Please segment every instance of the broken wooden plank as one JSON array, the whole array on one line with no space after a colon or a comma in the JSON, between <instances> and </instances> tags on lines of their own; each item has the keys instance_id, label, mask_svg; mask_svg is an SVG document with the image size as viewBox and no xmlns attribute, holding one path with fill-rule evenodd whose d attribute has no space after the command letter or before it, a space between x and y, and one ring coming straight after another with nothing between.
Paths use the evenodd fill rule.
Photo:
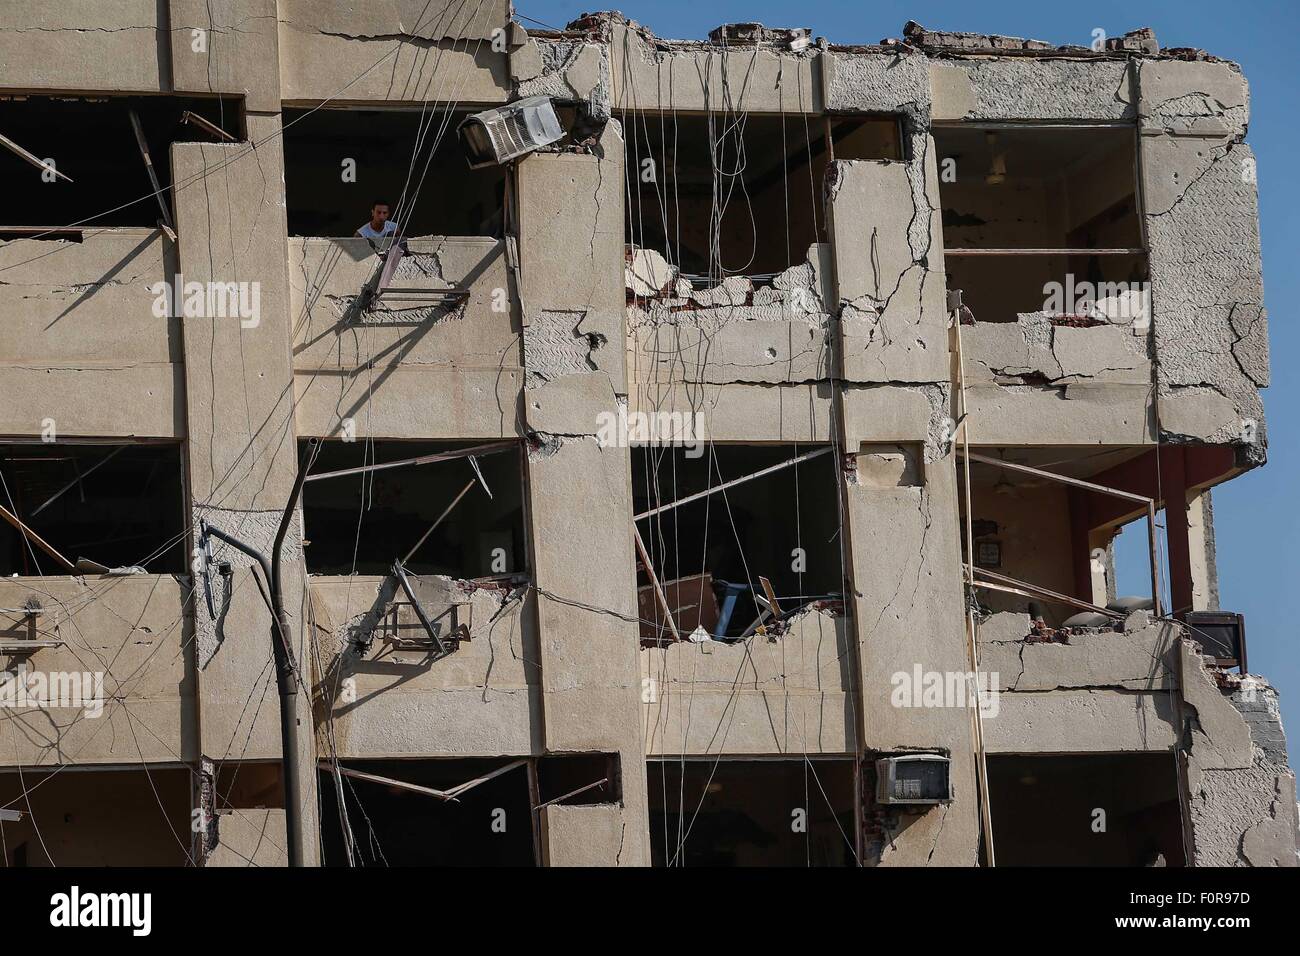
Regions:
<instances>
[{"instance_id":1,"label":"broken wooden plank","mask_svg":"<svg viewBox=\"0 0 1300 956\"><path fill-rule=\"evenodd\" d=\"M312 481L365 473L399 467L418 465L497 453L518 447L518 443L512 439L453 451L438 453L390 462L367 465L316 474L309 474L304 481Z\"/></svg>"},{"instance_id":2,"label":"broken wooden plank","mask_svg":"<svg viewBox=\"0 0 1300 956\"><path fill-rule=\"evenodd\" d=\"M71 178L61 172L54 166L48 164L4 135L0 133L0 143L21 158L42 170L51 172L56 176L70 182L74 182Z\"/></svg>"},{"instance_id":3,"label":"broken wooden plank","mask_svg":"<svg viewBox=\"0 0 1300 956\"><path fill-rule=\"evenodd\" d=\"M397 779L369 773L340 766L334 768L330 762L325 760L319 760L317 768L331 771L336 770L343 775L368 782L389 786L434 797L443 800L454 800L454 796L448 792L405 782Z\"/></svg>"},{"instance_id":4,"label":"broken wooden plank","mask_svg":"<svg viewBox=\"0 0 1300 956\"><path fill-rule=\"evenodd\" d=\"M576 789L556 798L533 807L533 811L536 812L561 802L572 797L609 783L609 777L604 777L599 780L585 786Z\"/></svg>"},{"instance_id":5,"label":"broken wooden plank","mask_svg":"<svg viewBox=\"0 0 1300 956\"><path fill-rule=\"evenodd\" d=\"M154 194L162 212L162 217L171 238L175 238L173 223L163 192L152 163L147 144L137 112L133 108L129 114L137 142L150 180L154 188Z\"/></svg>"},{"instance_id":6,"label":"broken wooden plank","mask_svg":"<svg viewBox=\"0 0 1300 956\"><path fill-rule=\"evenodd\" d=\"M337 769L330 761L322 759L318 761L318 768L332 772L336 770L342 775L366 781L422 794L446 801L454 801L460 796L472 789L528 762L525 757L513 761L484 775L445 791L419 785L389 777L368 773L338 765Z\"/></svg>"},{"instance_id":7,"label":"broken wooden plank","mask_svg":"<svg viewBox=\"0 0 1300 956\"><path fill-rule=\"evenodd\" d=\"M181 122L194 125L220 140L227 142L237 142L236 138L198 114L187 110L182 113Z\"/></svg>"},{"instance_id":8,"label":"broken wooden plank","mask_svg":"<svg viewBox=\"0 0 1300 956\"><path fill-rule=\"evenodd\" d=\"M122 445L112 451L106 456L58 490L41 504L31 511L29 516L33 518L69 490L79 484L106 463L129 446Z\"/></svg>"},{"instance_id":9,"label":"broken wooden plank","mask_svg":"<svg viewBox=\"0 0 1300 956\"><path fill-rule=\"evenodd\" d=\"M682 638L675 624L671 608L656 576L649 556L638 528L634 524L633 528L637 550L666 618L670 630L675 641L681 642Z\"/></svg>"},{"instance_id":10,"label":"broken wooden plank","mask_svg":"<svg viewBox=\"0 0 1300 956\"><path fill-rule=\"evenodd\" d=\"M33 531L15 515L0 505L0 516L9 523L28 540L36 545L48 555L60 563L64 569L70 572L75 572L75 565Z\"/></svg>"},{"instance_id":11,"label":"broken wooden plank","mask_svg":"<svg viewBox=\"0 0 1300 956\"><path fill-rule=\"evenodd\" d=\"M474 486L477 482L476 478L470 480L438 517L428 530L424 533L403 559L403 564L412 557L460 501Z\"/></svg>"},{"instance_id":12,"label":"broken wooden plank","mask_svg":"<svg viewBox=\"0 0 1300 956\"><path fill-rule=\"evenodd\" d=\"M779 618L785 616L781 608L769 579L760 575L759 581L773 614Z\"/></svg>"},{"instance_id":13,"label":"broken wooden plank","mask_svg":"<svg viewBox=\"0 0 1300 956\"><path fill-rule=\"evenodd\" d=\"M976 567L973 574L990 579L989 581L971 581L971 585L1032 597L1039 597L1098 613L1105 615L1115 620L1123 620L1126 615L1056 591L982 568Z\"/></svg>"},{"instance_id":14,"label":"broken wooden plank","mask_svg":"<svg viewBox=\"0 0 1300 956\"><path fill-rule=\"evenodd\" d=\"M460 785L448 792L454 797L458 797L468 791L480 785L504 774L529 762L525 757L513 761L493 771Z\"/></svg>"},{"instance_id":15,"label":"broken wooden plank","mask_svg":"<svg viewBox=\"0 0 1300 956\"><path fill-rule=\"evenodd\" d=\"M730 488L832 452L832 447L828 446L812 452L803 454L789 460L726 482L703 491L635 515L633 520L640 520L670 510Z\"/></svg>"}]
</instances>

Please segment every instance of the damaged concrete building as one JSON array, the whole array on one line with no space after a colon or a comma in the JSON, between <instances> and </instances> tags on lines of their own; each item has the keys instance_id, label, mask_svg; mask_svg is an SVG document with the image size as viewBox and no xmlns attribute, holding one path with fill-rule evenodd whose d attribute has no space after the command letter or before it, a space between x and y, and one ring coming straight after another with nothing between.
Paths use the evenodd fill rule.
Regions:
<instances>
[{"instance_id":1,"label":"damaged concrete building","mask_svg":"<svg viewBox=\"0 0 1300 956\"><path fill-rule=\"evenodd\" d=\"M1247 671L1244 619L1218 606L1211 488L1265 462L1268 361L1247 86L1239 66L1194 49L1161 49L1148 29L1082 47L920 28L875 45L835 45L804 30L727 23L703 41L664 40L616 12L585 15L562 30L525 29L506 0L141 0L71 5L16 0L0 9L0 154L10 186L0 230L0 471L5 541L0 598L0 828L6 865L1016 865L1296 865L1296 797L1274 689ZM1138 596L1122 593L1114 541L1122 529L1150 545ZM354 232L382 198L399 238L375 242ZM475 143L498 159L467 163Z\"/></svg>"}]
</instances>

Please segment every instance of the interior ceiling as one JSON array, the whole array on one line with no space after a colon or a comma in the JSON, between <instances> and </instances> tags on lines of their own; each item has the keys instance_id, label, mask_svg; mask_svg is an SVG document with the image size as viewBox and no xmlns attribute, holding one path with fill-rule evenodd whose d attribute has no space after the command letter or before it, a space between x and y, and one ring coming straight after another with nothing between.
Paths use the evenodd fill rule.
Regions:
<instances>
[{"instance_id":1,"label":"interior ceiling","mask_svg":"<svg viewBox=\"0 0 1300 956\"><path fill-rule=\"evenodd\" d=\"M1105 155L1114 151L1133 148L1133 131L1126 128L988 128L964 126L935 127L933 131L938 157L956 159L960 169L965 162L980 170L989 169L995 152L1004 156L1008 175L1016 177L1048 179L1069 174L1074 168L1098 164ZM989 133L995 138L990 143Z\"/></svg>"},{"instance_id":2,"label":"interior ceiling","mask_svg":"<svg viewBox=\"0 0 1300 956\"><path fill-rule=\"evenodd\" d=\"M972 447L973 453L992 458L1001 458L1011 463L1038 468L1068 477L1089 480L1100 473L1153 450L1145 446L1087 446L1026 446ZM1000 481L1011 484L1044 483L1051 480L973 461L971 467L972 484L994 484Z\"/></svg>"}]
</instances>

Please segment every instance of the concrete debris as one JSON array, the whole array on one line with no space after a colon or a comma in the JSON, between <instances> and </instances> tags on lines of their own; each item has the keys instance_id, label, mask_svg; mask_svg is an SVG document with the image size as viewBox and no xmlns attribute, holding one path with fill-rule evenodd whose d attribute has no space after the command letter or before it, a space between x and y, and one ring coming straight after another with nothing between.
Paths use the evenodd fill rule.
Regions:
<instances>
[{"instance_id":1,"label":"concrete debris","mask_svg":"<svg viewBox=\"0 0 1300 956\"><path fill-rule=\"evenodd\" d=\"M974 50L986 51L991 50L1003 51L1016 50L1047 51L1055 47L1044 41L988 34L929 31L914 21L909 21L904 25L903 36L908 42L923 48Z\"/></svg>"},{"instance_id":2,"label":"concrete debris","mask_svg":"<svg viewBox=\"0 0 1300 956\"><path fill-rule=\"evenodd\" d=\"M1110 37L1106 39L1106 49L1141 53L1152 55L1159 53L1160 49L1154 32L1149 26L1125 33L1122 37Z\"/></svg>"},{"instance_id":3,"label":"concrete debris","mask_svg":"<svg viewBox=\"0 0 1300 956\"><path fill-rule=\"evenodd\" d=\"M807 28L769 28L758 22L730 23L719 26L708 34L710 42L723 46L775 46L795 52L808 48L811 40L811 31Z\"/></svg>"}]
</instances>

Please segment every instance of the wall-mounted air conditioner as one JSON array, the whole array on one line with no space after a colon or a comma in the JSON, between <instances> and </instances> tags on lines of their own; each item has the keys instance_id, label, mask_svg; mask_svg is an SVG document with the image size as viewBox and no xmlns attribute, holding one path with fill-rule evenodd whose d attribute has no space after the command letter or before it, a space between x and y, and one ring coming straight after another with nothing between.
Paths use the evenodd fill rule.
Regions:
<instances>
[{"instance_id":1,"label":"wall-mounted air conditioner","mask_svg":"<svg viewBox=\"0 0 1300 956\"><path fill-rule=\"evenodd\" d=\"M496 108L471 115L460 124L458 130L471 169L502 164L559 140L565 134L550 98L545 96L533 96Z\"/></svg>"},{"instance_id":2,"label":"wall-mounted air conditioner","mask_svg":"<svg viewBox=\"0 0 1300 956\"><path fill-rule=\"evenodd\" d=\"M877 781L876 798L879 804L935 804L951 802L952 798L949 757L937 754L905 754L877 759L875 764Z\"/></svg>"}]
</instances>

